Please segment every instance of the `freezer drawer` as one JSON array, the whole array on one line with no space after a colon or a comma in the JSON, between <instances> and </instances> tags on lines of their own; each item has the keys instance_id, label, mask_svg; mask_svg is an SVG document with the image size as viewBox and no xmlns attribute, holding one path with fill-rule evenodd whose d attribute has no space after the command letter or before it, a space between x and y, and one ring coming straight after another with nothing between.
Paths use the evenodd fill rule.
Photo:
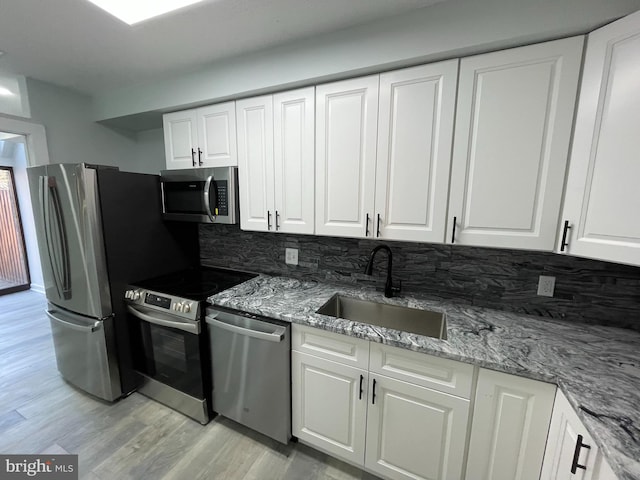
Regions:
<instances>
[{"instance_id":1,"label":"freezer drawer","mask_svg":"<svg viewBox=\"0 0 640 480\"><path fill-rule=\"evenodd\" d=\"M122 396L118 366L116 360L113 329L113 316L102 320L94 319L75 314L50 304L46 313L50 320L58 369L65 380L81 389L102 399L113 401Z\"/></svg>"},{"instance_id":2,"label":"freezer drawer","mask_svg":"<svg viewBox=\"0 0 640 480\"><path fill-rule=\"evenodd\" d=\"M291 436L290 363L290 325L286 323L247 317L229 312L215 309L207 309L206 319L211 346L213 381L213 411L247 426L280 442L287 444Z\"/></svg>"}]
</instances>

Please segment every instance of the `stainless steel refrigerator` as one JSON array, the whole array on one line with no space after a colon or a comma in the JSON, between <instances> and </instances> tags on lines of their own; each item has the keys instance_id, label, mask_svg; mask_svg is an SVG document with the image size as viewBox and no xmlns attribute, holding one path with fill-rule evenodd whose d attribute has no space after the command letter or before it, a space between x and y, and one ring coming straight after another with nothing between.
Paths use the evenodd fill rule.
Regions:
<instances>
[{"instance_id":1,"label":"stainless steel refrigerator","mask_svg":"<svg viewBox=\"0 0 640 480\"><path fill-rule=\"evenodd\" d=\"M82 164L52 164L28 169L29 182L48 305L47 314L50 320L58 368L63 377L71 384L102 399L112 401L136 389L137 377L133 371L126 318L123 300L126 284L196 265L199 257L197 226L162 222L159 176L121 172L117 168Z\"/></svg>"}]
</instances>

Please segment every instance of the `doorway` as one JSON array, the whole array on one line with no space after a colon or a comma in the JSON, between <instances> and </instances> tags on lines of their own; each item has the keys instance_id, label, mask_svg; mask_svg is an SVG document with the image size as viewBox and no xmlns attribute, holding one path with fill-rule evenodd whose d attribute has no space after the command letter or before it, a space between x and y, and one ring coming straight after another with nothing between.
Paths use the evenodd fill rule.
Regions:
<instances>
[{"instance_id":1,"label":"doorway","mask_svg":"<svg viewBox=\"0 0 640 480\"><path fill-rule=\"evenodd\" d=\"M9 166L0 166L0 295L30 289L30 278L23 230L13 168Z\"/></svg>"}]
</instances>

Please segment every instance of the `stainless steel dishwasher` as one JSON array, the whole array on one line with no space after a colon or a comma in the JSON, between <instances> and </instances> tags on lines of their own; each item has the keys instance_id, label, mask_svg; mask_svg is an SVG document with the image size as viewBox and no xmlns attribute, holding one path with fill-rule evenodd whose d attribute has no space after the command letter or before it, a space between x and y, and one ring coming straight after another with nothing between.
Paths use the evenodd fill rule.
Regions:
<instances>
[{"instance_id":1,"label":"stainless steel dishwasher","mask_svg":"<svg viewBox=\"0 0 640 480\"><path fill-rule=\"evenodd\" d=\"M213 411L286 444L291 437L290 348L290 324L279 321L219 307L208 307L206 320L210 342L213 382Z\"/></svg>"}]
</instances>

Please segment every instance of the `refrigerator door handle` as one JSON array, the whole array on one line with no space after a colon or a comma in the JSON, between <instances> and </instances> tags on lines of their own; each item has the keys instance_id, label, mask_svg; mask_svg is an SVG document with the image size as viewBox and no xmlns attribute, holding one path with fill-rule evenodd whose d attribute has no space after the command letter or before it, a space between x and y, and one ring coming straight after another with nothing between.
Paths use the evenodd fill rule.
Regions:
<instances>
[{"instance_id":1,"label":"refrigerator door handle","mask_svg":"<svg viewBox=\"0 0 640 480\"><path fill-rule=\"evenodd\" d=\"M102 325L100 321L96 321L89 325L81 325L63 320L55 315L49 311L45 311L46 314L51 320L63 325L63 326L71 329L88 333L93 333L99 330Z\"/></svg>"},{"instance_id":2,"label":"refrigerator door handle","mask_svg":"<svg viewBox=\"0 0 640 480\"><path fill-rule=\"evenodd\" d=\"M50 191L53 202L57 227L60 239L62 260L62 295L64 299L71 299L71 289L70 266L69 249L65 225L59 193L57 189L55 177L48 177L48 187Z\"/></svg>"},{"instance_id":3,"label":"refrigerator door handle","mask_svg":"<svg viewBox=\"0 0 640 480\"><path fill-rule=\"evenodd\" d=\"M60 276L58 269L56 268L59 263L51 242L49 207L50 206L49 191L47 187L48 179L50 177L42 176L39 179L39 196L41 204L43 229L45 237L45 242L48 254L47 256L52 270L52 275L58 296L62 298L62 291L58 277Z\"/></svg>"}]
</instances>

